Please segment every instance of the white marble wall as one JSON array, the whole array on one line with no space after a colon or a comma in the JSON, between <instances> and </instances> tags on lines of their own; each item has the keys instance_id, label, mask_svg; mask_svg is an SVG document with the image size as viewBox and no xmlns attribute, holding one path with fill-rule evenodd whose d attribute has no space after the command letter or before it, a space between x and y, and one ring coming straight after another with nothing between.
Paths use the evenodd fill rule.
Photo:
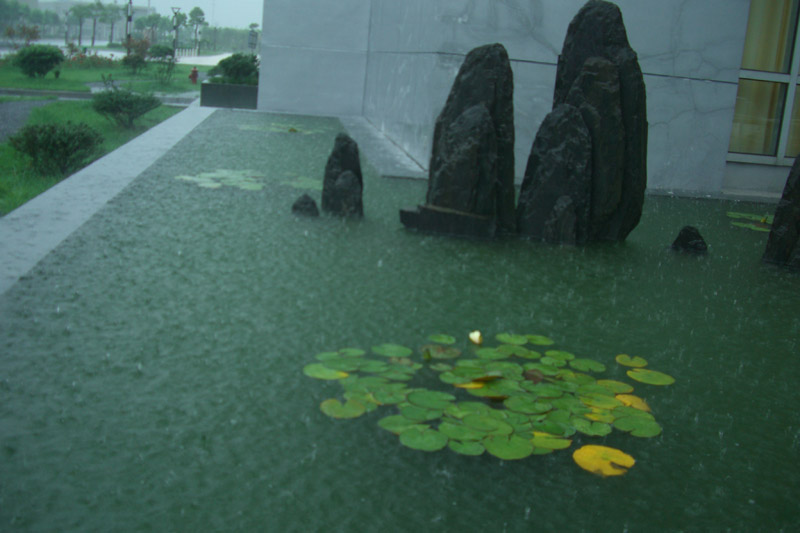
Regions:
<instances>
[{"instance_id":1,"label":"white marble wall","mask_svg":"<svg viewBox=\"0 0 800 533\"><path fill-rule=\"evenodd\" d=\"M328 115L358 115L362 113L369 30L370 4L367 0L264 0L258 108L262 110Z\"/></svg>"},{"instance_id":2,"label":"white marble wall","mask_svg":"<svg viewBox=\"0 0 800 533\"><path fill-rule=\"evenodd\" d=\"M427 166L433 126L464 54L473 47L492 42L502 42L508 49L515 75L516 167L519 178L523 175L529 149L541 121L551 107L556 62L569 22L585 1L576 0L372 0L364 115L421 163ZM618 0L627 27L630 44L638 52L647 87L650 129L649 150L649 188L714 194L721 189L749 5L749 0Z\"/></svg>"}]
</instances>

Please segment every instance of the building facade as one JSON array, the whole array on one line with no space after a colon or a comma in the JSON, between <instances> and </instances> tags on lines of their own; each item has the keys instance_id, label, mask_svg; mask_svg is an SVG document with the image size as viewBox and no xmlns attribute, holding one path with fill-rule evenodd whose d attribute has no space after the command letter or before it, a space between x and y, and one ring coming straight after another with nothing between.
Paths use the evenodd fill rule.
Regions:
<instances>
[{"instance_id":1,"label":"building facade","mask_svg":"<svg viewBox=\"0 0 800 533\"><path fill-rule=\"evenodd\" d=\"M521 179L534 136L552 104L557 59L570 21L586 0L336 0L265 0L258 109L306 114L363 116L426 169L430 155L433 126L464 56L473 47L495 42L503 43L509 53L515 78L516 175ZM637 51L646 84L649 128L648 190L700 196L730 195L776 197L782 190L793 157L800 148L800 138L792 136L800 115L792 110L798 75L798 53L794 53L798 0L751 0L721 0L618 0L632 48ZM775 50L783 50L783 59L768 63Z\"/></svg>"}]
</instances>

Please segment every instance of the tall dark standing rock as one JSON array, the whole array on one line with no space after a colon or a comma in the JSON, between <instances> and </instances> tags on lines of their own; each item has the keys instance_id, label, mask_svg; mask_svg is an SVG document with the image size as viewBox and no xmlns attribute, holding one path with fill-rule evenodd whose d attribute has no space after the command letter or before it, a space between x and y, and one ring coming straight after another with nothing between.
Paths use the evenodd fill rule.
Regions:
<instances>
[{"instance_id":1,"label":"tall dark standing rock","mask_svg":"<svg viewBox=\"0 0 800 533\"><path fill-rule=\"evenodd\" d=\"M577 109L590 133L586 148L591 150L592 173L588 199L578 200L573 196L573 204L589 203L588 219L583 221L579 212L575 229L587 227L586 233L574 235L574 243L624 240L640 220L646 185L647 130L645 85L636 54L630 47L620 11L615 4L601 0L590 0L576 15L569 26L557 67L553 113L565 103ZM528 194L521 194L517 212L517 220L536 218L535 211L551 211L556 203L532 203L531 199L542 197L532 192L540 187L553 189L559 186L541 182L542 175L551 174L553 180L565 171L540 171L531 156L522 187ZM555 152L546 158L550 164L566 169L576 164L566 159L569 154ZM559 122L545 120L537 134L536 146L540 135L550 139L554 135L545 129ZM541 238L539 230L533 231L528 227L519 231L530 237Z\"/></svg>"},{"instance_id":2,"label":"tall dark standing rock","mask_svg":"<svg viewBox=\"0 0 800 533\"><path fill-rule=\"evenodd\" d=\"M327 162L324 175L321 207L324 212L341 216L363 216L363 205L362 201L363 185L363 180L360 163L358 146L354 140L344 133L340 133L335 140L334 147Z\"/></svg>"},{"instance_id":3,"label":"tall dark standing rock","mask_svg":"<svg viewBox=\"0 0 800 533\"><path fill-rule=\"evenodd\" d=\"M601 0L589 0L570 23L558 63L554 96L554 106L566 101L576 79L580 76L586 62L590 57L601 57L613 63L619 71L620 105L625 140L623 177L618 208L604 229L597 234L598 240L624 240L640 221L647 178L647 145L648 127L646 115L646 91L636 52L630 47L621 12L615 4Z\"/></svg>"},{"instance_id":4,"label":"tall dark standing rock","mask_svg":"<svg viewBox=\"0 0 800 533\"><path fill-rule=\"evenodd\" d=\"M435 124L426 204L417 211L401 211L401 219L406 226L427 231L474 234L477 226L479 233L491 236L496 232L506 233L515 231L514 199L514 151L513 76L507 52L500 43L474 48L466 57L454 82L445 105Z\"/></svg>"},{"instance_id":5,"label":"tall dark standing rock","mask_svg":"<svg viewBox=\"0 0 800 533\"><path fill-rule=\"evenodd\" d=\"M766 249L762 261L789 267L795 269L800 269L800 155L795 160L790 172L780 201L776 210Z\"/></svg>"}]
</instances>

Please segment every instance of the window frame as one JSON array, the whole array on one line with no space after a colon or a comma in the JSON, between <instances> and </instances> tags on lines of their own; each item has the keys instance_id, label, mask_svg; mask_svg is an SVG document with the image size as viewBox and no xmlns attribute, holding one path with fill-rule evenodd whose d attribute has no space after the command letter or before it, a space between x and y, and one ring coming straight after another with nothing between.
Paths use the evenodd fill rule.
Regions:
<instances>
[{"instance_id":1,"label":"window frame","mask_svg":"<svg viewBox=\"0 0 800 533\"><path fill-rule=\"evenodd\" d=\"M781 123L778 134L778 143L776 155L763 155L728 152L726 160L730 162L749 163L783 166L790 166L794 163L795 157L786 156L786 151L788 144L792 115L795 105L800 105L800 101L796 101L796 96L798 89L798 79L800 75L800 38L800 21L795 27L789 73L781 73L744 69L740 69L739 80L746 79L778 83L788 85L782 114L780 118Z\"/></svg>"}]
</instances>

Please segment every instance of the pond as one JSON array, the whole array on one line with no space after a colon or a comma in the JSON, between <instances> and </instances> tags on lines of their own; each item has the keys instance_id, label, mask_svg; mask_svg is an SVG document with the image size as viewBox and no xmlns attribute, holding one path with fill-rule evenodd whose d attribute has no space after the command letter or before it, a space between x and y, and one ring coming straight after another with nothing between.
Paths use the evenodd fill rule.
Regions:
<instances>
[{"instance_id":1,"label":"pond","mask_svg":"<svg viewBox=\"0 0 800 533\"><path fill-rule=\"evenodd\" d=\"M494 531L793 530L798 528L800 432L799 394L800 276L760 264L767 235L732 225L726 211L771 214L773 206L648 196L641 223L624 243L574 248L515 241L484 242L416 234L402 229L397 211L424 199L424 181L384 179L365 167L364 221L296 218L289 206L305 191L318 198L325 161L341 126L337 120L219 110L173 148L0 298L0 522L3 530L471 531L487 528ZM571 449L515 461L409 449L376 422L396 409L390 404L353 420L335 420L320 412L320 402L341 395L339 383L307 378L302 371L322 351L396 343L418 350L432 333L450 334L466 352L469 331L480 329L489 344L501 332L547 335L557 348L605 363L607 378L626 378L614 357L621 352L642 357L677 380L668 388L635 384L664 430L655 438L639 438L617 431L605 437L575 436ZM607 444L631 454L637 462L625 476L602 478L580 469L572 460L572 450L586 443ZM667 249L682 226L696 225L711 247L706 258L683 256ZM426 386L454 391L429 373L420 377Z\"/></svg>"}]
</instances>

